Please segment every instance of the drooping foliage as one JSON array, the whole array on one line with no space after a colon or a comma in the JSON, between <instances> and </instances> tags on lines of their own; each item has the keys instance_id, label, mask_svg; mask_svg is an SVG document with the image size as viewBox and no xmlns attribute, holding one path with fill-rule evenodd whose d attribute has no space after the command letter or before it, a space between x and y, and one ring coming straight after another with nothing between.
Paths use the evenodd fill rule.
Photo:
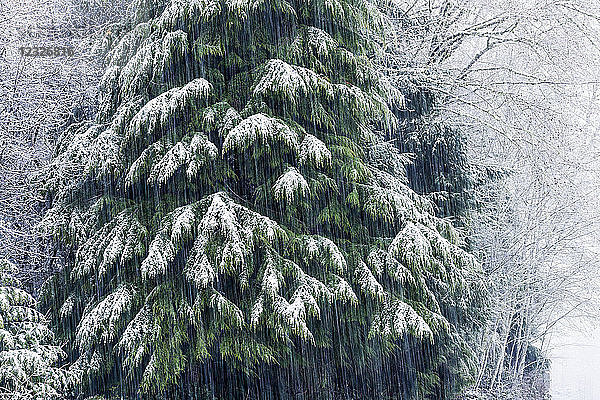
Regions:
<instances>
[{"instance_id":1,"label":"drooping foliage","mask_svg":"<svg viewBox=\"0 0 600 400\"><path fill-rule=\"evenodd\" d=\"M408 159L387 138L397 130L405 98L371 63L370 56L376 49L377 35L387 18L368 0L241 0L140 1L108 54L100 111L95 121L69 126L46 177L51 206L41 227L54 233L58 243L69 255L65 268L46 284L43 298L62 337L70 344L71 368L82 375L81 392L91 395L196 398L383 398L387 396L442 396L454 390L455 380L440 376L440 364L451 365L456 376L469 374L470 353L461 328L476 321L481 294L477 261L463 249L463 240L449 222L435 216L432 203L409 188L405 170Z\"/></svg>"},{"instance_id":2,"label":"drooping foliage","mask_svg":"<svg viewBox=\"0 0 600 400\"><path fill-rule=\"evenodd\" d=\"M407 169L410 186L418 193L428 196L435 204L439 216L454 217L464 223L467 218L468 211L474 207L475 200L473 190L475 183L474 173L467 161L465 139L458 130L436 123L421 123L417 129L406 131L401 134L400 149L414 155L413 162L409 164Z\"/></svg>"},{"instance_id":3,"label":"drooping foliage","mask_svg":"<svg viewBox=\"0 0 600 400\"><path fill-rule=\"evenodd\" d=\"M438 216L451 218L462 226L469 220L469 212L477 205L474 190L479 183L476 175L488 173L470 163L467 153L467 139L458 126L452 126L444 122L440 116L438 94L427 87L419 87L419 77L412 78L398 73L392 68L390 79L396 85L404 84L411 88L405 95L406 108L396 113L402 122L390 138L400 150L412 159L406 166L408 185L416 192L427 197L434 205ZM407 62L405 55L400 55L401 47L392 47L388 52L388 56ZM410 30L413 26L407 22L405 28L396 22L395 36L411 36L403 29Z\"/></svg>"},{"instance_id":4,"label":"drooping foliage","mask_svg":"<svg viewBox=\"0 0 600 400\"><path fill-rule=\"evenodd\" d=\"M474 167L469 162L466 152L465 138L457 128L447 126L436 117L436 96L426 89L415 89L414 81L405 95L406 107L396 113L402 123L389 137L391 142L412 161L406 164L407 186L430 201L437 216L445 218L458 227L462 235L468 233L473 209L477 201L473 191L475 184ZM446 309L444 314L448 320L452 322L457 330L452 335L446 336L432 344L427 356L430 360L431 368L436 370L434 385L436 394L433 398L444 398L445 388L460 387L470 384L471 377L469 371L471 365L465 364L465 360L472 360L464 355L476 351L478 344L478 335L481 329L487 303L484 295L482 299L486 305L480 308L479 319L467 321L454 313L454 305ZM406 78L401 76L392 76L392 81L399 86ZM469 250L471 245L466 240L462 247Z\"/></svg>"},{"instance_id":5,"label":"drooping foliage","mask_svg":"<svg viewBox=\"0 0 600 400\"><path fill-rule=\"evenodd\" d=\"M72 389L74 376L66 370L55 366L67 356L60 347L53 345L53 334L48 327L48 320L35 309L35 301L32 296L21 288L21 283L15 276L18 272L18 267L5 260L0 260L0 398L13 400L22 399L60 399Z\"/></svg>"}]
</instances>

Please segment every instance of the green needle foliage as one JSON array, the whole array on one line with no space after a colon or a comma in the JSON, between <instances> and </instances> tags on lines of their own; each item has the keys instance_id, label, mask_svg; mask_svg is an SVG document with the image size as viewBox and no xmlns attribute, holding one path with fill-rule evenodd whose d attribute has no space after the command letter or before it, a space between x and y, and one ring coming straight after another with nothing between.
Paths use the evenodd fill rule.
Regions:
<instances>
[{"instance_id":1,"label":"green needle foliage","mask_svg":"<svg viewBox=\"0 0 600 400\"><path fill-rule=\"evenodd\" d=\"M54 335L49 329L45 317L35 310L35 299L21 288L21 282L15 278L18 268L6 260L0 260L0 398L13 400L50 399L61 399L73 388L74 376L66 370L55 366L67 356L60 347L52 345Z\"/></svg>"},{"instance_id":2,"label":"green needle foliage","mask_svg":"<svg viewBox=\"0 0 600 400\"><path fill-rule=\"evenodd\" d=\"M477 321L482 292L476 259L462 249L463 241L449 222L435 217L431 203L410 189L405 175L406 157L385 139L399 128L398 111L405 107L402 91L394 86L369 62L386 19L369 0L150 0L137 3L133 18L113 40L102 85L102 99L96 121L69 126L47 175L47 191L52 204L41 227L53 233L68 259L63 270L46 284L43 299L61 336L68 342L72 369L80 374L82 394L151 398L287 399L378 398L452 393L458 376L466 378L472 358L464 332Z\"/></svg>"}]
</instances>

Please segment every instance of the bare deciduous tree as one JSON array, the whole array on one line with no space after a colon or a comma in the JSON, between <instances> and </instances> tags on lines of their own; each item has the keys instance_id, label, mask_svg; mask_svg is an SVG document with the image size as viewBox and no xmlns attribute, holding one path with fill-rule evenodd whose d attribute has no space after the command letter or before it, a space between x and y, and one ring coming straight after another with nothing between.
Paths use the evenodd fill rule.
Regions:
<instances>
[{"instance_id":1,"label":"bare deciduous tree","mask_svg":"<svg viewBox=\"0 0 600 400\"><path fill-rule=\"evenodd\" d=\"M120 14L126 2L109 3L105 1L80 0L30 1L26 2L6 0L0 4L0 233L0 257L9 258L18 265L28 266L22 272L23 281L32 288L38 287L48 274L49 260L52 256L35 230L45 200L40 190L38 171L46 165L54 151L56 138L67 123L92 117L96 102L96 88L101 72L101 60L98 56L98 44ZM25 47L68 47L74 50L73 57L24 57L19 49Z\"/></svg>"}]
</instances>

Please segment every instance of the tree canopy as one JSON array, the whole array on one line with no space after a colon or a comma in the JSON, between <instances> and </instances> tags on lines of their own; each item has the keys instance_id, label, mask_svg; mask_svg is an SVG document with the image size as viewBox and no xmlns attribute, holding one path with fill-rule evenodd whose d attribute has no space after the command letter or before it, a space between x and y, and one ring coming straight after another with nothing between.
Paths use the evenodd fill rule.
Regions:
<instances>
[{"instance_id":1,"label":"tree canopy","mask_svg":"<svg viewBox=\"0 0 600 400\"><path fill-rule=\"evenodd\" d=\"M88 395L160 397L168 394L191 398L240 398L243 392L253 398L360 398L364 396L446 396L461 384L457 377L468 378L473 358L465 328L477 322L484 295L476 259L466 251L462 237L449 221L436 216L433 203L410 188L406 173L408 158L393 141L411 105L407 90L392 84L372 61L388 18L369 0L174 0L165 2L140 0L129 20L107 37L107 68L102 80L100 109L95 121L74 123L67 129L46 177L46 191L51 207L41 225L68 255L66 267L46 284L42 298L59 333L67 342L71 369L81 377L81 392Z\"/></svg>"}]
</instances>

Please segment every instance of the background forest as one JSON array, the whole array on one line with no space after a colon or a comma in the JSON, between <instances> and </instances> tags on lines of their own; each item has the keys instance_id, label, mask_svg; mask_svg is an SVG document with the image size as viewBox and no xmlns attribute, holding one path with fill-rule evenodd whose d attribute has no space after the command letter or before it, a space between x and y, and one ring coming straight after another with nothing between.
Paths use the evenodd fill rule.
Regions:
<instances>
[{"instance_id":1,"label":"background forest","mask_svg":"<svg viewBox=\"0 0 600 400\"><path fill-rule=\"evenodd\" d=\"M540 399L548 397L548 339L558 323L597 318L597 123L598 10L587 0L502 1L268 0L62 0L21 2L5 0L0 5L0 282L0 397L8 399ZM19 46L73 46L73 57L22 57Z\"/></svg>"}]
</instances>

